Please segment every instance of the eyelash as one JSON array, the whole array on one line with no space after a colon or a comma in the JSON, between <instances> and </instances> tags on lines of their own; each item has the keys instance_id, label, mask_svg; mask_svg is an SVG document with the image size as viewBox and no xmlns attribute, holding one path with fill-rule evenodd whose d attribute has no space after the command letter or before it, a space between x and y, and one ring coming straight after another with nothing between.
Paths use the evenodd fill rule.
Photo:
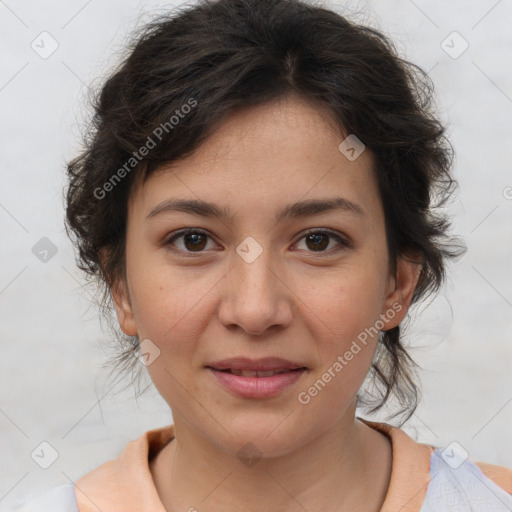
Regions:
<instances>
[{"instance_id":1,"label":"eyelash","mask_svg":"<svg viewBox=\"0 0 512 512\"><path fill-rule=\"evenodd\" d=\"M326 254L330 255L338 252L343 249L352 246L348 241L337 233L329 229L312 228L303 233L297 242L297 243L311 234L325 234L337 240L340 246L334 250L322 251L307 251L315 254ZM175 233L163 244L166 246L171 246L174 241L189 234L200 234L212 239L212 238L208 232L199 228L188 228ZM201 254L206 251L191 251L172 248L171 250L189 255Z\"/></svg>"}]
</instances>

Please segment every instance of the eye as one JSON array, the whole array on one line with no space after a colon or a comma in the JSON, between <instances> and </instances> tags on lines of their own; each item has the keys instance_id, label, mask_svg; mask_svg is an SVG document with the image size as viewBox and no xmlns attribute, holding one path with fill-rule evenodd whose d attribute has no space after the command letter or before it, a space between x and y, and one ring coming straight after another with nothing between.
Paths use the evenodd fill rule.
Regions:
<instances>
[{"instance_id":1,"label":"eye","mask_svg":"<svg viewBox=\"0 0 512 512\"><path fill-rule=\"evenodd\" d=\"M311 229L305 233L299 241L304 241L307 252L333 253L350 246L350 243L337 233L330 230ZM187 253L201 253L208 249L208 241L212 239L208 232L197 228L189 228L180 231L172 235L165 243L166 246L173 246L179 251ZM334 248L330 247L333 240L337 242L338 248Z\"/></svg>"},{"instance_id":2,"label":"eye","mask_svg":"<svg viewBox=\"0 0 512 512\"><path fill-rule=\"evenodd\" d=\"M330 230L325 230L313 229L305 233L299 241L304 240L306 247L309 252L326 252L333 253L350 246L349 242L336 233ZM325 249L329 247L333 239L338 243L338 248L333 250L331 249L327 251Z\"/></svg>"},{"instance_id":3,"label":"eye","mask_svg":"<svg viewBox=\"0 0 512 512\"><path fill-rule=\"evenodd\" d=\"M173 245L183 252L201 252L206 248L208 239L211 238L207 232L196 228L195 229L189 228L190 229L183 230L173 235L165 244L166 246ZM181 239L181 244L175 244L175 241Z\"/></svg>"}]
</instances>

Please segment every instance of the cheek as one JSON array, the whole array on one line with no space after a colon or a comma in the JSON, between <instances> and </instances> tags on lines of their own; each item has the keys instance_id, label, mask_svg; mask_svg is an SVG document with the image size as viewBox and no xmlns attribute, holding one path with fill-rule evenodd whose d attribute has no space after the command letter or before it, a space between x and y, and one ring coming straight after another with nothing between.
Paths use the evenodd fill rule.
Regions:
<instances>
[{"instance_id":1,"label":"cheek","mask_svg":"<svg viewBox=\"0 0 512 512\"><path fill-rule=\"evenodd\" d=\"M357 264L338 269L334 272L324 275L320 281L318 275L314 278L304 274L298 283L299 287L297 295L300 299L302 309L304 313L316 327L316 335L323 339L326 346L341 349L368 327L375 324L381 311L384 294L384 279L382 273L368 265Z\"/></svg>"},{"instance_id":2,"label":"cheek","mask_svg":"<svg viewBox=\"0 0 512 512\"><path fill-rule=\"evenodd\" d=\"M149 269L139 274L139 279L134 279L133 308L141 342L148 338L158 349L158 357L147 366L147 370L154 385L164 399L172 406L174 411L186 417L186 412L190 405L190 396L199 395L201 391L196 383L193 372L200 355L200 343L210 317L214 312L214 305L208 292L218 279L212 282L208 279L197 277L193 278L183 273L159 267L158 271L153 272Z\"/></svg>"},{"instance_id":3,"label":"cheek","mask_svg":"<svg viewBox=\"0 0 512 512\"><path fill-rule=\"evenodd\" d=\"M215 285L219 280L218 276L198 269L196 273L190 269L184 270L156 261L149 256L139 259L140 265L134 257L131 267L129 266L133 312L141 340L147 338L163 349L169 350L175 354L187 353L193 349L197 340L214 308L211 299Z\"/></svg>"},{"instance_id":4,"label":"cheek","mask_svg":"<svg viewBox=\"0 0 512 512\"><path fill-rule=\"evenodd\" d=\"M384 281L382 273L375 266L360 264L337 270L335 274L311 287L305 285L312 281L305 276L302 291L304 299L303 314L309 319L307 328L315 344L318 365L300 390L304 394L298 397L298 402L306 407L309 414L316 416L332 415L332 419L343 412L341 405L350 403L365 379L372 362L378 340L379 329L374 328L381 311Z\"/></svg>"},{"instance_id":5,"label":"cheek","mask_svg":"<svg viewBox=\"0 0 512 512\"><path fill-rule=\"evenodd\" d=\"M310 311L317 314L309 313L310 324L308 328L314 341L318 359L318 365L301 388L297 400L310 417L324 418L325 421L336 421L345 411L344 406L351 404L357 392L361 386L371 366L378 340L378 331L373 328L379 316L381 303L377 298L379 290L375 286L376 279L371 279L369 274L363 277L353 273L351 278L339 283L332 283L322 288L322 295L310 295L309 300Z\"/></svg>"}]
</instances>

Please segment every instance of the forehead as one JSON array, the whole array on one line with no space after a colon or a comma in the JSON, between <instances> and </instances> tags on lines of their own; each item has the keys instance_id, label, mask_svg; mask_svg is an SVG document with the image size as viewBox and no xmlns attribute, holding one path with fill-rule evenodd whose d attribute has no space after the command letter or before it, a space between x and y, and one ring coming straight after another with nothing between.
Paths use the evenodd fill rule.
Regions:
<instances>
[{"instance_id":1,"label":"forehead","mask_svg":"<svg viewBox=\"0 0 512 512\"><path fill-rule=\"evenodd\" d=\"M355 203L367 203L367 208L379 207L379 200L373 168L373 155L366 149L352 162L338 147L347 135L337 128L335 120L326 109L295 96L289 96L274 102L243 109L229 116L205 142L191 156L164 166L154 172L133 194L131 208L146 215L157 203L173 197L184 197L225 205L233 214L239 206L277 209L278 204L288 204L303 199L343 196Z\"/></svg>"}]
</instances>

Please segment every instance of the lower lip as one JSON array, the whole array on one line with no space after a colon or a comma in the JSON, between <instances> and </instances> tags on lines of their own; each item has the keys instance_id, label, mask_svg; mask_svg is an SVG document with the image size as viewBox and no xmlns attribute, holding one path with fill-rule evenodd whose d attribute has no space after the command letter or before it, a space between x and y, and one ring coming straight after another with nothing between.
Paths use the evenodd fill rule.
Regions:
<instances>
[{"instance_id":1,"label":"lower lip","mask_svg":"<svg viewBox=\"0 0 512 512\"><path fill-rule=\"evenodd\" d=\"M274 396L278 394L288 387L294 384L301 376L305 371L305 369L294 370L267 377L246 377L232 374L232 373L216 370L212 368L207 368L218 380L222 385L232 392L239 396L246 398L265 398Z\"/></svg>"}]
</instances>

